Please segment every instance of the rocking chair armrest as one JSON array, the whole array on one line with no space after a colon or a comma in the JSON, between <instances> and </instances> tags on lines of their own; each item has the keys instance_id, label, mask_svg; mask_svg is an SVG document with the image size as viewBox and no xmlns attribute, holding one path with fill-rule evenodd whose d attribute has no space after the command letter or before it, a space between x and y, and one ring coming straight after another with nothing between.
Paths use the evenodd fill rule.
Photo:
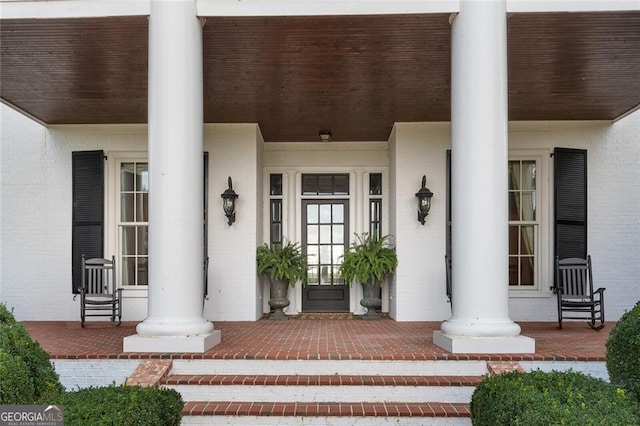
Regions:
<instances>
[{"instance_id":1,"label":"rocking chair armrest","mask_svg":"<svg viewBox=\"0 0 640 426\"><path fill-rule=\"evenodd\" d=\"M593 292L594 294L598 293L603 294L603 292L607 289L605 288L601 287L599 288Z\"/></svg>"}]
</instances>

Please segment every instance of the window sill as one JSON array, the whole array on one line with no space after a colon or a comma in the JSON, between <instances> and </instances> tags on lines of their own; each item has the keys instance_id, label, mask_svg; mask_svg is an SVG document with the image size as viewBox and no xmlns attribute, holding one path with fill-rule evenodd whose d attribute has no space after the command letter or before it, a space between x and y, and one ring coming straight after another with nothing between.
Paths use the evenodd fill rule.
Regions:
<instances>
[{"instance_id":1,"label":"window sill","mask_svg":"<svg viewBox=\"0 0 640 426\"><path fill-rule=\"evenodd\" d=\"M148 289L145 285L144 288L140 288L140 286L123 286L123 298L148 298Z\"/></svg>"},{"instance_id":2,"label":"window sill","mask_svg":"<svg viewBox=\"0 0 640 426\"><path fill-rule=\"evenodd\" d=\"M549 298L555 295L550 291L535 290L509 290L509 298Z\"/></svg>"}]
</instances>

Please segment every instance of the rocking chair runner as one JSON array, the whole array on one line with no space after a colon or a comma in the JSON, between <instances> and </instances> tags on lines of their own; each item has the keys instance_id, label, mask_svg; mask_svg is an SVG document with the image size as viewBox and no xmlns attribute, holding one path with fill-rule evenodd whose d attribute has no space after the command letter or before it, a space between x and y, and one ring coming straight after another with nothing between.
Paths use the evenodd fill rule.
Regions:
<instances>
[{"instance_id":1,"label":"rocking chair runner","mask_svg":"<svg viewBox=\"0 0 640 426\"><path fill-rule=\"evenodd\" d=\"M556 286L554 290L557 296L558 318L559 328L562 328L562 319L586 319L590 327L596 330L603 329L605 320L604 311L604 294L605 288L599 288L594 291L590 255L586 259L574 258L560 259L556 256ZM596 325L597 321L601 324Z\"/></svg>"},{"instance_id":2,"label":"rocking chair runner","mask_svg":"<svg viewBox=\"0 0 640 426\"><path fill-rule=\"evenodd\" d=\"M82 285L79 290L81 298L81 324L84 328L86 317L110 317L112 323L118 326L121 324L121 313L122 289L117 289L115 258L109 259L96 258L86 259L83 254L82 259Z\"/></svg>"}]
</instances>

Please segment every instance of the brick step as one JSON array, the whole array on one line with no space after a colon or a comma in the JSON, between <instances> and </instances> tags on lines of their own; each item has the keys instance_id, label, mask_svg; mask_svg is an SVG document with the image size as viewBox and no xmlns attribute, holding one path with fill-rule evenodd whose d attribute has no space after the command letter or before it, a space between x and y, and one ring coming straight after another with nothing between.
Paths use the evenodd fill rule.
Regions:
<instances>
[{"instance_id":1,"label":"brick step","mask_svg":"<svg viewBox=\"0 0 640 426\"><path fill-rule=\"evenodd\" d=\"M385 403L401 401L407 403L437 402L446 403L468 403L477 384L482 380L483 376L387 376L365 375L171 375L162 379L160 383L164 386L178 391L185 401L207 401L212 400L235 401L246 401L248 394L253 401L276 403L332 403L340 396L339 400L355 403L376 402Z\"/></svg>"},{"instance_id":2,"label":"brick step","mask_svg":"<svg viewBox=\"0 0 640 426\"><path fill-rule=\"evenodd\" d=\"M378 375L387 372L397 376L483 376L488 372L486 360L400 360L374 359L368 360L356 359L209 359L173 359L170 374L177 375L209 375L213 373L220 375L360 375Z\"/></svg>"},{"instance_id":3,"label":"brick step","mask_svg":"<svg viewBox=\"0 0 640 426\"><path fill-rule=\"evenodd\" d=\"M239 416L292 417L298 416L305 417L427 417L466 418L470 417L470 409L468 403L449 403L427 402L418 403L390 402L373 403L367 402L260 402L238 401L190 401L185 404L183 411L183 416Z\"/></svg>"},{"instance_id":4,"label":"brick step","mask_svg":"<svg viewBox=\"0 0 640 426\"><path fill-rule=\"evenodd\" d=\"M161 380L162 385L198 385L202 386L213 385L242 385L265 386L471 386L475 386L483 380L484 376L390 376L368 375L169 375Z\"/></svg>"}]
</instances>

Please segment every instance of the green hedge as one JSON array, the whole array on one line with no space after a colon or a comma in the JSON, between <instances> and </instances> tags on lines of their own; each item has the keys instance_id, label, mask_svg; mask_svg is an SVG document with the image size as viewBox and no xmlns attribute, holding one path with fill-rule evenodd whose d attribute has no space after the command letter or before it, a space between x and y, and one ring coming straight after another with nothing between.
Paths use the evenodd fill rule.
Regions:
<instances>
[{"instance_id":1,"label":"green hedge","mask_svg":"<svg viewBox=\"0 0 640 426\"><path fill-rule=\"evenodd\" d=\"M64 406L65 426L84 426L89 425L102 426L111 425L126 426L130 425L143 426L170 426L179 425L182 417L183 402L180 394L174 390L154 387L124 386L108 386L110 387L87 388L67 393L61 402Z\"/></svg>"},{"instance_id":2,"label":"green hedge","mask_svg":"<svg viewBox=\"0 0 640 426\"><path fill-rule=\"evenodd\" d=\"M11 355L0 347L0 403L9 405L20 404L34 400L34 389L33 380L31 380L29 368L19 357Z\"/></svg>"},{"instance_id":3,"label":"green hedge","mask_svg":"<svg viewBox=\"0 0 640 426\"><path fill-rule=\"evenodd\" d=\"M179 425L182 417L183 402L180 393L169 389L116 386L81 389L77 391L65 393L64 388L59 381L59 377L50 361L49 356L29 335L23 325L16 321L12 313L4 304L0 304L0 404L58 404L64 406L65 424L83 426L91 425L146 426L168 426Z\"/></svg>"},{"instance_id":4,"label":"green hedge","mask_svg":"<svg viewBox=\"0 0 640 426\"><path fill-rule=\"evenodd\" d=\"M627 390L640 402L640 302L638 302L634 308L624 314L610 333L606 345L607 349L606 364L611 382Z\"/></svg>"},{"instance_id":5,"label":"green hedge","mask_svg":"<svg viewBox=\"0 0 640 426\"><path fill-rule=\"evenodd\" d=\"M473 424L479 426L523 425L532 426L565 425L640 425L640 406L622 390L604 381L576 372L549 372L535 371L528 373L512 372L489 377L477 386L472 396L471 413Z\"/></svg>"},{"instance_id":6,"label":"green hedge","mask_svg":"<svg viewBox=\"0 0 640 426\"><path fill-rule=\"evenodd\" d=\"M59 381L59 377L50 361L49 356L37 342L33 341L22 324L16 322L12 314L4 304L0 304L0 404L44 404L56 399L65 391Z\"/></svg>"}]
</instances>

